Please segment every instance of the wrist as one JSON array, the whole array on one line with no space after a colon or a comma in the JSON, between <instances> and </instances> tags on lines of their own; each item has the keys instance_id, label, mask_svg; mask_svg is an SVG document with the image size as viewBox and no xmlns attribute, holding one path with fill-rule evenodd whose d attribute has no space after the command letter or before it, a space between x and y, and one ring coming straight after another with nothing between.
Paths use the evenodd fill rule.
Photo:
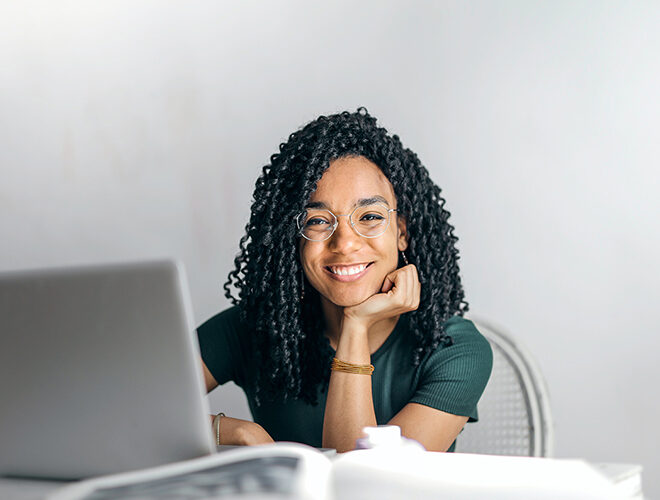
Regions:
<instances>
[{"instance_id":1,"label":"wrist","mask_svg":"<svg viewBox=\"0 0 660 500\"><path fill-rule=\"evenodd\" d=\"M249 422L248 425L241 426L238 430L237 437L239 444L249 446L263 444L273 442L272 438L270 436L261 425L253 422Z\"/></svg>"},{"instance_id":2,"label":"wrist","mask_svg":"<svg viewBox=\"0 0 660 500\"><path fill-rule=\"evenodd\" d=\"M342 321L341 328L341 335L362 336L367 337L368 331L370 326L366 320L362 318L358 318L345 315Z\"/></svg>"},{"instance_id":3,"label":"wrist","mask_svg":"<svg viewBox=\"0 0 660 500\"><path fill-rule=\"evenodd\" d=\"M349 363L360 364L369 364L370 360L369 341L366 328L359 325L355 326L347 325L342 328L341 335L337 343L336 358Z\"/></svg>"}]
</instances>

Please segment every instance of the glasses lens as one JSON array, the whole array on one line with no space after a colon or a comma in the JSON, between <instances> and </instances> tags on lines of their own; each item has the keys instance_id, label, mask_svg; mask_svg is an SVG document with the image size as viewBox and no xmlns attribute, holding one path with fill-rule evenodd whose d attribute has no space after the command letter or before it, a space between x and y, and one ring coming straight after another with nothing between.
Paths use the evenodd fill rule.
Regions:
<instances>
[{"instance_id":1,"label":"glasses lens","mask_svg":"<svg viewBox=\"0 0 660 500\"><path fill-rule=\"evenodd\" d=\"M375 237L384 233L389 224L389 216L390 212L386 206L382 204L373 204L362 207L357 207L351 216L351 220L354 227L359 234L366 237Z\"/></svg>"},{"instance_id":2,"label":"glasses lens","mask_svg":"<svg viewBox=\"0 0 660 500\"><path fill-rule=\"evenodd\" d=\"M298 216L298 224L304 237L316 241L322 241L328 238L333 231L336 220L335 216L327 210L319 209L309 209Z\"/></svg>"}]
</instances>

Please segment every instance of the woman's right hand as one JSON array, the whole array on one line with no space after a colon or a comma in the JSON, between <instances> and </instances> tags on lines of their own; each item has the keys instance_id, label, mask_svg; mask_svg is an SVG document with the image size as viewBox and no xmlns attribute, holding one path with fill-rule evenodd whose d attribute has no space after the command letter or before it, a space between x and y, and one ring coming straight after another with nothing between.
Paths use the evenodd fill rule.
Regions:
<instances>
[{"instance_id":1,"label":"woman's right hand","mask_svg":"<svg viewBox=\"0 0 660 500\"><path fill-rule=\"evenodd\" d=\"M262 426L254 422L234 418L221 415L219 424L220 426L220 444L225 445L255 445L272 443L274 442L270 435L264 430ZM212 423L215 416L210 416ZM213 428L214 438L216 430Z\"/></svg>"},{"instance_id":2,"label":"woman's right hand","mask_svg":"<svg viewBox=\"0 0 660 500\"><path fill-rule=\"evenodd\" d=\"M415 310L419 307L421 288L416 267L412 263L391 272L386 276L380 291L359 304L344 308L344 325L352 324L356 325L366 332L374 324L381 320L397 316Z\"/></svg>"}]
</instances>

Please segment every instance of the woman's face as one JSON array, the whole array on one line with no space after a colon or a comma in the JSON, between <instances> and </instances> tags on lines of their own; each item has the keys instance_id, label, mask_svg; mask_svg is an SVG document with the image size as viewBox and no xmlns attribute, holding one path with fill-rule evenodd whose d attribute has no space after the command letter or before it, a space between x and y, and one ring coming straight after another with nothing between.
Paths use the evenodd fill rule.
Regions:
<instances>
[{"instance_id":1,"label":"woman's face","mask_svg":"<svg viewBox=\"0 0 660 500\"><path fill-rule=\"evenodd\" d=\"M349 306L359 304L380 291L386 276L398 267L398 251L407 249L406 231L404 219L391 212L389 225L383 234L374 238L366 238L360 235L351 227L348 217L338 217L338 226L330 238L324 241L310 241L300 236L300 257L307 280L324 298L338 306ZM363 157L345 157L332 161L323 175L308 203L315 203L337 215L351 213L361 200L378 197L382 198L388 208L397 209L397 203L391 183L374 163Z\"/></svg>"}]
</instances>

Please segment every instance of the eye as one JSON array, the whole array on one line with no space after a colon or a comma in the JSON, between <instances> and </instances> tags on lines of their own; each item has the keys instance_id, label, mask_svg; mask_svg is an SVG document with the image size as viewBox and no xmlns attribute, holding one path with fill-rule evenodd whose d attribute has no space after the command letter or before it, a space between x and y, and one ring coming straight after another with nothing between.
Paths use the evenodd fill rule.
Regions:
<instances>
[{"instance_id":1,"label":"eye","mask_svg":"<svg viewBox=\"0 0 660 500\"><path fill-rule=\"evenodd\" d=\"M375 213L368 213L361 216L360 221L377 221L384 220L384 218L381 214Z\"/></svg>"},{"instance_id":2,"label":"eye","mask_svg":"<svg viewBox=\"0 0 660 500\"><path fill-rule=\"evenodd\" d=\"M318 217L313 217L306 221L305 225L306 227L313 226L317 226L326 225L330 223L326 220L322 218Z\"/></svg>"}]
</instances>

